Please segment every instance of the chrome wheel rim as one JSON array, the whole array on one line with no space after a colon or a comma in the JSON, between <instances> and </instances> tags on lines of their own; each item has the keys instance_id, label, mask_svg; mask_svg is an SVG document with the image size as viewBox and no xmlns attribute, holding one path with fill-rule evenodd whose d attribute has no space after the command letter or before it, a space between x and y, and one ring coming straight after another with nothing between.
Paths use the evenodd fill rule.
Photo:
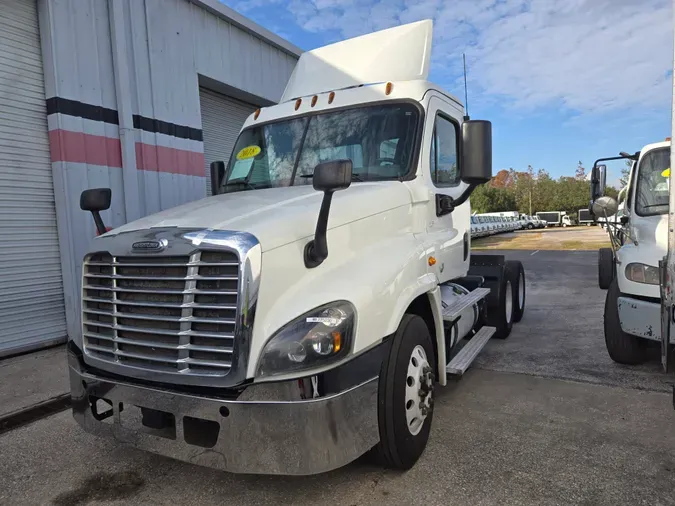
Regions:
<instances>
[{"instance_id":1,"label":"chrome wheel rim","mask_svg":"<svg viewBox=\"0 0 675 506\"><path fill-rule=\"evenodd\" d=\"M506 298L505 311L506 323L510 323L512 319L513 307L513 295L511 282L507 280L506 287L506 295L505 293Z\"/></svg>"},{"instance_id":2,"label":"chrome wheel rim","mask_svg":"<svg viewBox=\"0 0 675 506\"><path fill-rule=\"evenodd\" d=\"M421 430L427 417L432 410L433 402L433 374L424 349L421 345L416 345L410 356L407 372L405 396L405 406L406 420L408 429L412 435L417 435Z\"/></svg>"}]
</instances>

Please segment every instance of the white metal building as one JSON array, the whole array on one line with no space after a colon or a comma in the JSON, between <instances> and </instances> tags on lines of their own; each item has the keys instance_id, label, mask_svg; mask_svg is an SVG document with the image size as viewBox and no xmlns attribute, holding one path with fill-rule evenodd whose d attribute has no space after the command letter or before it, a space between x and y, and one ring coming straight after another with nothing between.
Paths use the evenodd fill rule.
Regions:
<instances>
[{"instance_id":1,"label":"white metal building","mask_svg":"<svg viewBox=\"0 0 675 506\"><path fill-rule=\"evenodd\" d=\"M112 187L112 209L103 216L107 226L115 227L139 217L207 196L209 162L218 159L227 161L242 121L258 107L278 102L301 50L214 0L0 0L0 357L64 341L68 333L79 332L79 296L81 260L96 232L91 217L79 210L79 195L85 188Z\"/></svg>"}]
</instances>

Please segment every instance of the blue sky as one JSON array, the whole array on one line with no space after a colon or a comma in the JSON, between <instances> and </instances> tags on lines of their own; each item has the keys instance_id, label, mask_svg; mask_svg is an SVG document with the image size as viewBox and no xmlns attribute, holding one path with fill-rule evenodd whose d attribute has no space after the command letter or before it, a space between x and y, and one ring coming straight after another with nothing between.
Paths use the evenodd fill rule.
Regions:
<instances>
[{"instance_id":1,"label":"blue sky","mask_svg":"<svg viewBox=\"0 0 675 506\"><path fill-rule=\"evenodd\" d=\"M637 151L643 144L659 141L670 135L670 121L673 49L671 0L256 0L224 0L225 4L305 50L311 49L347 38L417 20L431 18L434 22L431 80L462 98L461 55L466 52L469 80L469 111L473 119L490 119L493 123L494 171L511 167L523 171L529 163L537 169L545 167L554 177L573 174L579 159L588 169L596 158L615 155L620 151ZM617 166L610 166L609 182L614 185L619 175Z\"/></svg>"}]
</instances>

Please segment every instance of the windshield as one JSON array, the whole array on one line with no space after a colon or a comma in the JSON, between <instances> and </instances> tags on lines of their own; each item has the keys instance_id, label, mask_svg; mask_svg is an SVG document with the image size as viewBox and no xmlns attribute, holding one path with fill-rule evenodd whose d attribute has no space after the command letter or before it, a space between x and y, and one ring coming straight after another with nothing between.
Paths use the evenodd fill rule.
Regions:
<instances>
[{"instance_id":1,"label":"windshield","mask_svg":"<svg viewBox=\"0 0 675 506\"><path fill-rule=\"evenodd\" d=\"M670 157L670 149L664 147L647 152L642 158L639 165L638 174L635 209L637 214L641 216L648 216L668 213L669 194L668 189Z\"/></svg>"},{"instance_id":2,"label":"windshield","mask_svg":"<svg viewBox=\"0 0 675 506\"><path fill-rule=\"evenodd\" d=\"M333 112L327 112L307 117L290 119L246 129L240 134L227 167L226 176L220 186L219 193L266 188L311 184L314 169L318 163L340 159L351 159L353 167L353 182L401 178L409 172L411 164L419 115L417 108L412 104L400 103L358 108Z\"/></svg>"}]
</instances>

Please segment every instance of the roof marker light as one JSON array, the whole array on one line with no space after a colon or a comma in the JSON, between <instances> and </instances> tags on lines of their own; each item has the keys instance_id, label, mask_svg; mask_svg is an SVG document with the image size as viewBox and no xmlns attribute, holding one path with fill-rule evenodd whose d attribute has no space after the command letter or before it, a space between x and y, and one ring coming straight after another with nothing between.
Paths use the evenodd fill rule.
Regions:
<instances>
[{"instance_id":1,"label":"roof marker light","mask_svg":"<svg viewBox=\"0 0 675 506\"><path fill-rule=\"evenodd\" d=\"M261 110L262 109L257 109L254 113L254 120L257 120L258 116L259 117Z\"/></svg>"},{"instance_id":2,"label":"roof marker light","mask_svg":"<svg viewBox=\"0 0 675 506\"><path fill-rule=\"evenodd\" d=\"M298 98L296 101L295 106L295 107L296 112L299 108L302 102L302 99Z\"/></svg>"},{"instance_id":3,"label":"roof marker light","mask_svg":"<svg viewBox=\"0 0 675 506\"><path fill-rule=\"evenodd\" d=\"M391 82L387 82L385 89L385 93L386 95L390 95L392 91L393 85Z\"/></svg>"},{"instance_id":4,"label":"roof marker light","mask_svg":"<svg viewBox=\"0 0 675 506\"><path fill-rule=\"evenodd\" d=\"M314 107L316 105L318 98L315 94L312 98L311 103L311 107Z\"/></svg>"},{"instance_id":5,"label":"roof marker light","mask_svg":"<svg viewBox=\"0 0 675 506\"><path fill-rule=\"evenodd\" d=\"M332 104L333 101L335 97L335 92L331 91L329 95L328 102L328 104Z\"/></svg>"}]
</instances>

